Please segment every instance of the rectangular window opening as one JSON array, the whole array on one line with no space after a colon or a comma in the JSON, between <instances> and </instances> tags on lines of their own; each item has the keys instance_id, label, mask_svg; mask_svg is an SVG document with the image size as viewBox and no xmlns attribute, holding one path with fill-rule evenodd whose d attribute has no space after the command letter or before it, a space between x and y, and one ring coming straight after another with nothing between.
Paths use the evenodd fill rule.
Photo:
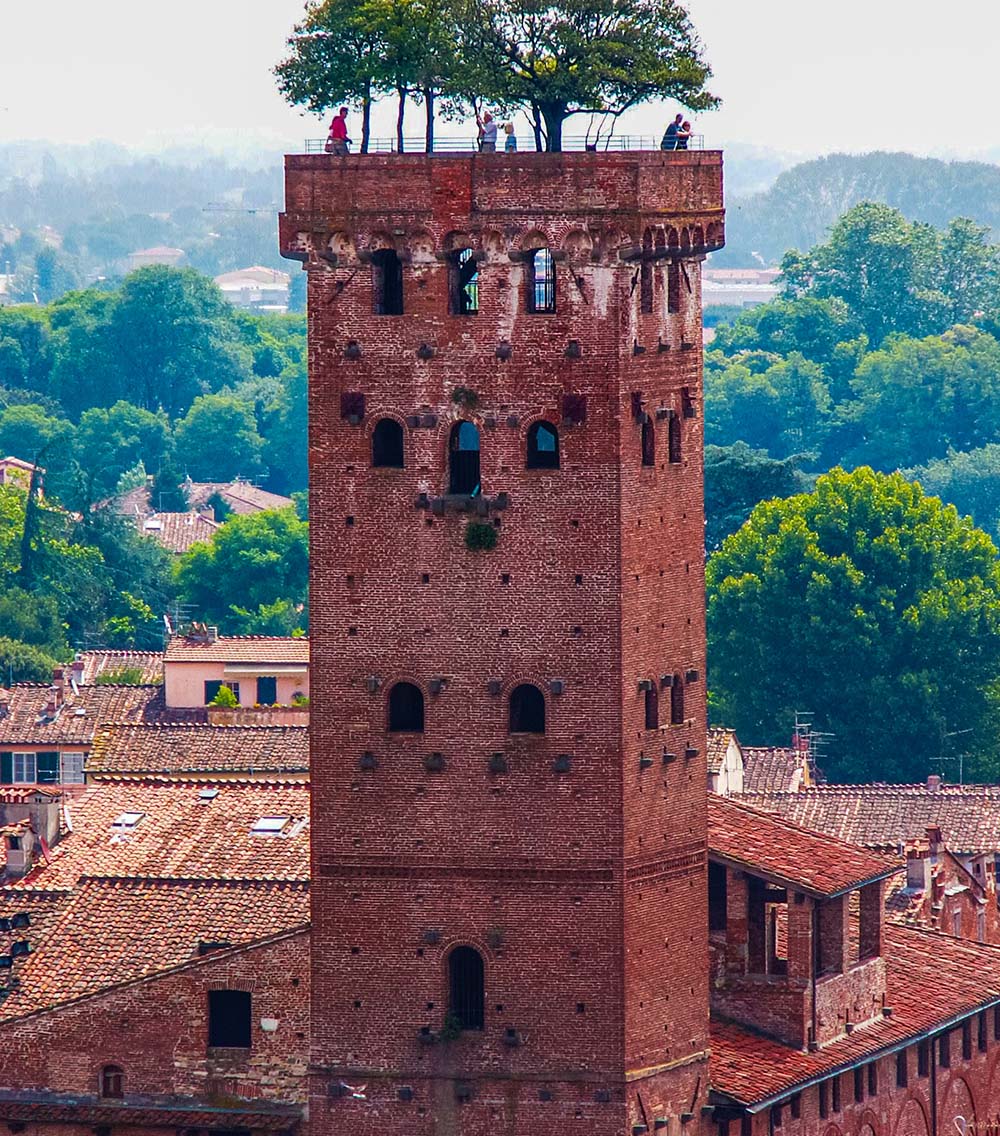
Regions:
<instances>
[{"instance_id":1,"label":"rectangular window opening","mask_svg":"<svg viewBox=\"0 0 1000 1136\"><path fill-rule=\"evenodd\" d=\"M272 676L259 676L256 681L256 702L260 705L274 705L277 701L277 684L276 677Z\"/></svg>"},{"instance_id":2,"label":"rectangular window opening","mask_svg":"<svg viewBox=\"0 0 1000 1136\"><path fill-rule=\"evenodd\" d=\"M728 878L727 869L722 865L710 860L709 865L709 931L725 932L727 928Z\"/></svg>"},{"instance_id":3,"label":"rectangular window opening","mask_svg":"<svg viewBox=\"0 0 1000 1136\"><path fill-rule=\"evenodd\" d=\"M653 312L654 296L654 273L652 261L642 260L640 268L640 311L644 314L649 314Z\"/></svg>"},{"instance_id":4,"label":"rectangular window opening","mask_svg":"<svg viewBox=\"0 0 1000 1136\"><path fill-rule=\"evenodd\" d=\"M897 1087L905 1088L908 1084L908 1047L897 1052L896 1059L896 1081Z\"/></svg>"},{"instance_id":5,"label":"rectangular window opening","mask_svg":"<svg viewBox=\"0 0 1000 1136\"><path fill-rule=\"evenodd\" d=\"M230 1048L251 1049L251 996L249 992L230 990L213 990L208 992L208 1044L210 1048Z\"/></svg>"},{"instance_id":6,"label":"rectangular window opening","mask_svg":"<svg viewBox=\"0 0 1000 1136\"><path fill-rule=\"evenodd\" d=\"M681 268L679 262L675 260L669 262L667 272L667 310L669 314L678 314L681 310Z\"/></svg>"}]
</instances>

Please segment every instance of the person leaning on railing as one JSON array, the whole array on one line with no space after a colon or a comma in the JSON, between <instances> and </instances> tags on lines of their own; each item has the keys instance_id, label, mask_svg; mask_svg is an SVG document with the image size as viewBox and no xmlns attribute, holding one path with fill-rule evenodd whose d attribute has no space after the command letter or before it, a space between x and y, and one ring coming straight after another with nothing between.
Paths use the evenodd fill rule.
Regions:
<instances>
[{"instance_id":1,"label":"person leaning on railing","mask_svg":"<svg viewBox=\"0 0 1000 1136\"><path fill-rule=\"evenodd\" d=\"M349 152L350 139L347 133L347 116L349 112L347 107L341 107L338 113L333 119L330 126L329 133L325 146L326 152L345 157Z\"/></svg>"}]
</instances>

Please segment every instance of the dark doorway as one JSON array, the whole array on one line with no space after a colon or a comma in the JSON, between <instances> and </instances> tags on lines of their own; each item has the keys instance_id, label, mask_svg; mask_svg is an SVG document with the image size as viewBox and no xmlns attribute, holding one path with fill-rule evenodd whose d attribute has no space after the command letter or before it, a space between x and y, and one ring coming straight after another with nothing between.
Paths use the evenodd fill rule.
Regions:
<instances>
[{"instance_id":1,"label":"dark doorway","mask_svg":"<svg viewBox=\"0 0 1000 1136\"><path fill-rule=\"evenodd\" d=\"M469 315L479 313L478 265L472 248L464 248L451 254L449 261L450 268L449 283L449 303L451 315Z\"/></svg>"},{"instance_id":2,"label":"dark doorway","mask_svg":"<svg viewBox=\"0 0 1000 1136\"><path fill-rule=\"evenodd\" d=\"M424 700L422 692L416 685L401 681L392 687L389 697L389 730L393 732L424 732Z\"/></svg>"},{"instance_id":3,"label":"dark doorway","mask_svg":"<svg viewBox=\"0 0 1000 1136\"><path fill-rule=\"evenodd\" d=\"M484 963L481 955L473 948L459 945L449 955L449 1013L461 1030L480 1030L484 1028L485 1002Z\"/></svg>"},{"instance_id":4,"label":"dark doorway","mask_svg":"<svg viewBox=\"0 0 1000 1136\"><path fill-rule=\"evenodd\" d=\"M402 315L404 310L403 305L403 283L402 264L396 252L390 249L381 249L372 254L373 288L373 309L375 314L384 315Z\"/></svg>"},{"instance_id":5,"label":"dark doorway","mask_svg":"<svg viewBox=\"0 0 1000 1136\"><path fill-rule=\"evenodd\" d=\"M449 493L453 495L478 496L481 490L480 477L480 436L478 428L472 423L467 421L461 421L454 424L451 432L449 448Z\"/></svg>"},{"instance_id":6,"label":"dark doorway","mask_svg":"<svg viewBox=\"0 0 1000 1136\"><path fill-rule=\"evenodd\" d=\"M514 733L522 733L545 734L545 698L539 688L531 684L521 684L512 691L510 698L509 721L509 732Z\"/></svg>"},{"instance_id":7,"label":"dark doorway","mask_svg":"<svg viewBox=\"0 0 1000 1136\"><path fill-rule=\"evenodd\" d=\"M377 467L404 468L404 443L402 426L394 419L384 418L377 422L372 434L372 466Z\"/></svg>"}]
</instances>

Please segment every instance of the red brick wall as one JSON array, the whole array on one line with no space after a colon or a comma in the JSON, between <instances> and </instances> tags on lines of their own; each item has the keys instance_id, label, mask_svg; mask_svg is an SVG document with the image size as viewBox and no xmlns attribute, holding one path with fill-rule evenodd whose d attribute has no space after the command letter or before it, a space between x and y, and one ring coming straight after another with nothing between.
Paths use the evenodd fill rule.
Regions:
<instances>
[{"instance_id":1,"label":"red brick wall","mask_svg":"<svg viewBox=\"0 0 1000 1136\"><path fill-rule=\"evenodd\" d=\"M535 1132L540 1121L589 1133L620 1133L635 1122L694 1111L703 1090L708 1008L705 894L705 763L699 257L721 238L721 157L655 154L288 159L282 249L308 263L311 359L313 930L313 1060L319 1067L311 1113L320 1130L338 1121L352 1132ZM464 546L465 514L415 508L417 495L446 493L448 431L459 416L480 426L483 495L509 494L509 508L480 519L501 521L495 550L473 553ZM447 1008L447 953L456 943L476 946L486 962L486 1030L451 1042L420 1045L420 1028L441 1029ZM666 257L654 261L656 314L639 314L638 260L647 228L648 250L684 247L687 279L680 313L666 313ZM404 260L405 316L374 316L367 250L393 246ZM646 731L639 681L688 672L684 724ZM557 314L527 315L522 251L544 244L557 253ZM481 254L478 315L449 317L446 251L468 245ZM406 737L386 733L387 689L399 678L418 683L426 694L426 733ZM546 690L546 736L510 738L506 697L525 680ZM422 420L405 429L406 469L371 469L369 433L378 417ZM560 427L561 469L525 470L525 433L541 417ZM366 1079L368 1101L324 1100L327 1080ZM680 416L686 386L694 415L680 418L682 462L669 462L667 409ZM642 467L638 410L654 418L655 466ZM562 428L563 394L587 395L587 422ZM355 426L341 418L341 393L365 393L365 421ZM450 397L458 385L476 390L476 410L464 413ZM507 773L488 772L492 753L504 754ZM429 753L443 754L444 770L425 770ZM661 720L669 723L670 691L660 698ZM571 758L568 773L552 770L560 754ZM522 1045L506 1046L505 1030L517 1030ZM398 1101L401 1086L414 1088L413 1102ZM428 693L434 677L446 679L442 693ZM358 767L367 750L378 767Z\"/></svg>"},{"instance_id":2,"label":"red brick wall","mask_svg":"<svg viewBox=\"0 0 1000 1136\"><path fill-rule=\"evenodd\" d=\"M288 1102L304 1100L308 1037L308 934L302 933L268 945L216 958L209 956L175 973L122 987L62 1008L3 1024L3 1044L0 1048L0 1086L6 1089L31 1089L82 1094L97 1094L102 1066L113 1064L124 1068L126 1095L176 1094L222 1104L227 1098L267 1099ZM247 990L252 993L252 1046L250 1052L210 1055L207 1048L207 991L224 987ZM260 1028L260 1018L277 1018L279 1029L269 1034Z\"/></svg>"}]
</instances>

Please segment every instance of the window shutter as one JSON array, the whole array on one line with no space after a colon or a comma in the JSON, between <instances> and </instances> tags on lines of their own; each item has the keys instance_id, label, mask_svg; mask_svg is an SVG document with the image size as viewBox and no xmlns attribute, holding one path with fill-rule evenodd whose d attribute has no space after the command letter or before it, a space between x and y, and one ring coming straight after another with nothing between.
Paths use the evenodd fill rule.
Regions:
<instances>
[{"instance_id":1,"label":"window shutter","mask_svg":"<svg viewBox=\"0 0 1000 1136\"><path fill-rule=\"evenodd\" d=\"M59 752L39 752L37 756L37 783L42 784L53 784L59 782Z\"/></svg>"},{"instance_id":2,"label":"window shutter","mask_svg":"<svg viewBox=\"0 0 1000 1136\"><path fill-rule=\"evenodd\" d=\"M13 784L13 757L11 752L0 752L0 783L5 784Z\"/></svg>"}]
</instances>

